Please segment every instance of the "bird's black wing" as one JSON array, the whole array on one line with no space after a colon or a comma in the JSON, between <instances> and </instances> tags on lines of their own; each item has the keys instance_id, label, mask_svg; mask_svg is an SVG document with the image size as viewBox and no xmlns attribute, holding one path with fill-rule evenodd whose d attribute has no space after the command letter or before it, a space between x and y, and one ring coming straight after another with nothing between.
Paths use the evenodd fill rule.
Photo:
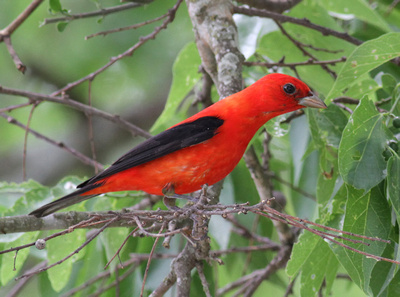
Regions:
<instances>
[{"instance_id":1,"label":"bird's black wing","mask_svg":"<svg viewBox=\"0 0 400 297\"><path fill-rule=\"evenodd\" d=\"M225 121L217 117L210 116L206 116L187 123L176 126L148 139L131 150L120 158L104 171L79 185L78 184L78 189L94 183L112 175L125 170L145 163L161 157L176 151L180 149L198 144L210 139L217 134L217 130L223 123Z\"/></svg>"}]
</instances>

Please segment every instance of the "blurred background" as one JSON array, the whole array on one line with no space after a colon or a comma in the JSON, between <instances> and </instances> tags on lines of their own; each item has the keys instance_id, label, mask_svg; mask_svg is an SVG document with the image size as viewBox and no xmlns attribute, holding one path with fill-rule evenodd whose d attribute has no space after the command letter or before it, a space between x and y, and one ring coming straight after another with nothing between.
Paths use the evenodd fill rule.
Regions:
<instances>
[{"instance_id":1,"label":"blurred background","mask_svg":"<svg viewBox=\"0 0 400 297\"><path fill-rule=\"evenodd\" d=\"M45 1L12 35L12 43L22 61L28 67L24 75L16 69L4 43L0 43L0 85L39 93L50 94L56 90L93 72L108 62L111 57L116 56L125 51L139 41L139 37L151 33L160 22L132 30L91 38L85 41L85 36L101 31L127 26L157 17L165 13L174 5L175 1L166 0L102 17L94 17L70 22L61 33L56 23L43 25L44 19L54 17L49 8L49 1ZM151 40L137 50L132 57L122 59L98 76L92 83L92 105L112 114L116 114L145 130L149 129L163 109L170 87L172 76L172 64L178 53L186 43L194 40L191 23L183 3L169 29L160 32L155 40ZM34 111L30 127L57 141L62 141L88 156L92 157L88 135L88 119L81 112L53 103L46 103L38 106ZM29 134L27 142L26 176L48 186L52 185L66 175L90 176L95 172L92 167L84 165L70 154ZM25 131L17 126L8 124L6 119L0 117L0 181L19 182L23 181L23 156ZM133 136L111 122L93 116L93 131L97 160L103 164L109 164L144 138ZM4 28L24 10L31 0L0 1L0 28ZM118 5L120 1L88 1L72 0L63 2L63 8L74 14L87 12ZM88 102L88 84L84 83L68 92L71 98L84 103ZM0 94L0 108L27 102L26 98L20 98ZM11 116L26 124L31 107L11 111Z\"/></svg>"}]
</instances>

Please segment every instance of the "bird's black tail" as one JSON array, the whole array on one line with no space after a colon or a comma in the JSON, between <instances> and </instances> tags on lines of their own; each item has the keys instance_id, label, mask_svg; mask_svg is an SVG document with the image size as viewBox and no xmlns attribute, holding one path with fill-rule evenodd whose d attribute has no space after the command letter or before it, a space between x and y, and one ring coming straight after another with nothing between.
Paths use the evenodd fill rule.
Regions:
<instances>
[{"instance_id":1,"label":"bird's black tail","mask_svg":"<svg viewBox=\"0 0 400 297\"><path fill-rule=\"evenodd\" d=\"M33 215L37 217L43 217L53 213L59 210L91 198L99 195L98 194L90 195L83 195L87 192L99 186L95 184L93 185L87 186L50 203L47 204L29 213L29 215Z\"/></svg>"}]
</instances>

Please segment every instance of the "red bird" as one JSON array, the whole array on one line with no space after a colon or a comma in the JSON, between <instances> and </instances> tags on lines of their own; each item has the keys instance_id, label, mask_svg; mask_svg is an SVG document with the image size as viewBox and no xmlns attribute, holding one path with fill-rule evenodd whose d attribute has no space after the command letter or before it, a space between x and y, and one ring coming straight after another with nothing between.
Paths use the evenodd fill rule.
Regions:
<instances>
[{"instance_id":1,"label":"red bird","mask_svg":"<svg viewBox=\"0 0 400 297\"><path fill-rule=\"evenodd\" d=\"M326 108L326 104L313 94L308 86L296 78L282 74L269 74L247 88L218 102L159 134L148 139L124 155L104 171L79 185L78 190L44 206L30 213L37 217L45 216L66 207L104 193L131 190L140 190L152 194L161 195L165 193L187 194L198 190L205 184L212 185L219 181L229 174L239 162L252 138L260 127L273 117L305 107Z\"/></svg>"}]
</instances>

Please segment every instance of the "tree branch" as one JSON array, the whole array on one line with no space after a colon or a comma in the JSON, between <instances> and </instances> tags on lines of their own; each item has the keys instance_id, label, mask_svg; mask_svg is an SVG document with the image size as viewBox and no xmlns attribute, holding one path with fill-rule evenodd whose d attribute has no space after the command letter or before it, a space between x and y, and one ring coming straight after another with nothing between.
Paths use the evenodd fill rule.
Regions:
<instances>
[{"instance_id":1,"label":"tree branch","mask_svg":"<svg viewBox=\"0 0 400 297\"><path fill-rule=\"evenodd\" d=\"M2 42L5 36L9 36L27 19L33 12L43 1L44 0L33 0L28 6L19 16L6 27L4 29L0 30L0 42Z\"/></svg>"},{"instance_id":2,"label":"tree branch","mask_svg":"<svg viewBox=\"0 0 400 297\"><path fill-rule=\"evenodd\" d=\"M232 9L230 1L223 0L211 1L198 0L196 1L187 1L188 10L194 28L197 45L204 69L208 72L218 90L220 97L224 98L241 90L242 88L241 66L244 58L238 49L238 38L236 26L232 18Z\"/></svg>"},{"instance_id":3,"label":"tree branch","mask_svg":"<svg viewBox=\"0 0 400 297\"><path fill-rule=\"evenodd\" d=\"M234 13L238 13L250 16L254 16L265 17L281 22L288 22L303 26L320 32L324 36L330 35L344 40L355 45L359 45L362 44L362 41L349 35L349 34L336 31L326 27L315 24L311 22L305 18L301 19L284 15L269 11L244 7L240 6L234 6L233 9Z\"/></svg>"},{"instance_id":4,"label":"tree branch","mask_svg":"<svg viewBox=\"0 0 400 297\"><path fill-rule=\"evenodd\" d=\"M0 42L4 41L11 57L18 70L24 74L26 70L26 66L23 64L11 43L11 34L30 16L33 12L44 0L33 0L23 12L6 27L0 31Z\"/></svg>"},{"instance_id":5,"label":"tree branch","mask_svg":"<svg viewBox=\"0 0 400 297\"><path fill-rule=\"evenodd\" d=\"M3 36L3 40L14 63L18 71L22 72L24 74L26 70L26 66L23 64L15 50L13 46L12 45L10 36Z\"/></svg>"}]
</instances>

